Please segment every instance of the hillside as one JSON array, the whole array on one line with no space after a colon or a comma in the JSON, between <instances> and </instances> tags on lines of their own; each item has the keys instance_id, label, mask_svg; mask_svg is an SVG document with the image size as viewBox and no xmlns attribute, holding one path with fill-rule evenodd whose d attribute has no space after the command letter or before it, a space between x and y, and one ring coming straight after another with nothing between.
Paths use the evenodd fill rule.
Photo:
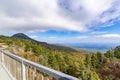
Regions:
<instances>
[{"instance_id":1,"label":"hillside","mask_svg":"<svg viewBox=\"0 0 120 80\"><path fill-rule=\"evenodd\" d=\"M33 61L37 63L51 68L65 73L79 78L82 79L83 77L88 76L88 77L86 77L86 80L89 78L89 73L87 67L86 67L84 59L85 59L85 53L74 50L72 48L64 47L62 46L57 46L57 48L56 48L54 48L54 47L50 49L43 45L34 41L29 38L25 36L27 39L20 38L20 36L16 38L15 34L13 37L0 36L0 43L4 44L4 46L7 46L6 50L8 50L17 55L27 59ZM96 70L92 70L91 73L91 74L95 74L92 77L92 79L99 80L99 77L95 71ZM62 47L63 50L59 49L58 48L61 48ZM85 72L83 76L83 71ZM57 45L53 45L55 46ZM72 51L70 50L72 49ZM66 49L63 49L64 48Z\"/></svg>"},{"instance_id":2,"label":"hillside","mask_svg":"<svg viewBox=\"0 0 120 80\"><path fill-rule=\"evenodd\" d=\"M120 46L119 46L114 49L108 51L103 54L104 53L99 52L93 53L95 54L90 54L89 52L75 51L71 48L68 47L58 46L55 49L52 45L52 48L48 48L42 44L40 43L43 43L51 46L51 44L48 44L43 42L39 42L39 43L28 37L25 36L27 35L16 37L15 35L12 37L0 36L0 48L4 48L7 50L8 50L17 55L27 59L51 68L65 73L79 78L81 80L120 80ZM60 48L63 47L60 49L57 48ZM63 49L64 48L66 49L62 50ZM54 46L56 46L55 44Z\"/></svg>"},{"instance_id":3,"label":"hillside","mask_svg":"<svg viewBox=\"0 0 120 80\"><path fill-rule=\"evenodd\" d=\"M72 53L70 52L76 52L78 51L74 49L69 47L57 45L49 44L45 42L41 42L33 39L22 33L19 33L15 34L11 37L15 38L19 38L28 40L32 40L31 41L36 43L42 46L47 48L48 49L53 50L62 51L65 52L63 51L70 53L68 52Z\"/></svg>"},{"instance_id":4,"label":"hillside","mask_svg":"<svg viewBox=\"0 0 120 80\"><path fill-rule=\"evenodd\" d=\"M54 48L54 47L50 49L43 45L39 43L39 45L37 42L30 40L21 38L17 38L14 36L15 37L0 36L0 43L3 45L0 47L7 46L5 49L8 50L13 53L17 55L27 59L43 65L51 68L65 73L76 77L79 77L79 69L80 65L79 65L80 63L83 64L82 62L84 61L84 53L80 52L77 51L73 49L68 47L58 46L57 47L57 48ZM63 48L61 49L57 49L59 48ZM49 45L51 46L52 45L48 44ZM64 47L66 49L63 49Z\"/></svg>"}]
</instances>

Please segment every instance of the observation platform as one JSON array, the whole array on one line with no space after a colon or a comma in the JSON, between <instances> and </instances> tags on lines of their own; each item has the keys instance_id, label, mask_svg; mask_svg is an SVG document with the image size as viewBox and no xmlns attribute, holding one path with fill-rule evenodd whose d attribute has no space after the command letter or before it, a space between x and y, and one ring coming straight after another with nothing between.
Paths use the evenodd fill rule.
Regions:
<instances>
[{"instance_id":1,"label":"observation platform","mask_svg":"<svg viewBox=\"0 0 120 80\"><path fill-rule=\"evenodd\" d=\"M10 52L2 49L0 47L0 80L79 80L78 78L71 76L55 70L53 69L51 69L47 67L33 62L25 59L13 54L13 53Z\"/></svg>"},{"instance_id":2,"label":"observation platform","mask_svg":"<svg viewBox=\"0 0 120 80\"><path fill-rule=\"evenodd\" d=\"M0 80L12 80L10 76L8 75L7 70L6 72L2 65L1 63L0 65Z\"/></svg>"}]
</instances>

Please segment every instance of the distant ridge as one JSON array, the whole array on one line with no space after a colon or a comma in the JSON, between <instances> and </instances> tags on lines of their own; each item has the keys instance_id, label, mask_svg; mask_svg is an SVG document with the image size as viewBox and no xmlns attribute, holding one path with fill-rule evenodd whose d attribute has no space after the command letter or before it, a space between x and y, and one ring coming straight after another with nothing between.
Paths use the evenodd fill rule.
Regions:
<instances>
[{"instance_id":1,"label":"distant ridge","mask_svg":"<svg viewBox=\"0 0 120 80\"><path fill-rule=\"evenodd\" d=\"M15 34L11 37L14 37L19 38L32 40L31 38L30 38L26 35L22 33L19 33Z\"/></svg>"},{"instance_id":2,"label":"distant ridge","mask_svg":"<svg viewBox=\"0 0 120 80\"><path fill-rule=\"evenodd\" d=\"M18 34L14 34L12 37L24 39L33 41L39 43L44 44L48 44L45 42L41 42L33 39L27 36L26 34L22 33L16 33Z\"/></svg>"},{"instance_id":3,"label":"distant ridge","mask_svg":"<svg viewBox=\"0 0 120 80\"><path fill-rule=\"evenodd\" d=\"M47 48L47 49L60 51L71 52L76 52L78 51L74 49L69 47L58 45L53 44L49 44L45 42L41 42L33 39L29 37L25 34L21 33L16 33L18 34L15 34L11 37L15 38L19 38L23 39L30 40L42 46Z\"/></svg>"}]
</instances>

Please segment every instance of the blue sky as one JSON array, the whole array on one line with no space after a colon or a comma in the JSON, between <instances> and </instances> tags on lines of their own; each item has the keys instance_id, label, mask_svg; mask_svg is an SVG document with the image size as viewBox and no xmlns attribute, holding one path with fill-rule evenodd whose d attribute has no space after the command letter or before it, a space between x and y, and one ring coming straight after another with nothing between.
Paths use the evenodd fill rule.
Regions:
<instances>
[{"instance_id":1,"label":"blue sky","mask_svg":"<svg viewBox=\"0 0 120 80\"><path fill-rule=\"evenodd\" d=\"M120 25L119 27L120 23L118 22L117 21L114 25L107 27L103 27L94 29L90 29L92 30L88 32L84 32L70 31L63 31L49 30L44 32L30 33L28 35L37 40L44 41L51 43L89 43L87 42L94 43L119 43L120 45Z\"/></svg>"},{"instance_id":2,"label":"blue sky","mask_svg":"<svg viewBox=\"0 0 120 80\"><path fill-rule=\"evenodd\" d=\"M0 34L10 36L16 33L24 33L37 40L46 42L51 43L88 43L86 42L93 43L120 43L120 4L120 0L71 0L16 0L3 0L1 1L0 2Z\"/></svg>"}]
</instances>

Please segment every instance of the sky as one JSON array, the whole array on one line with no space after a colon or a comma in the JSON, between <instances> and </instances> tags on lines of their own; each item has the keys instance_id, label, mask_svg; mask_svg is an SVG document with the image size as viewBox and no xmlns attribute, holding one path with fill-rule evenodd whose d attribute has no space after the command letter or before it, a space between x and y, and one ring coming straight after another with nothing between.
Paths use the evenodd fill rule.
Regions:
<instances>
[{"instance_id":1,"label":"sky","mask_svg":"<svg viewBox=\"0 0 120 80\"><path fill-rule=\"evenodd\" d=\"M3 35L10 36L16 33L24 33L37 40L50 43L99 43L120 43L120 0L0 0L0 35Z\"/></svg>"}]
</instances>

